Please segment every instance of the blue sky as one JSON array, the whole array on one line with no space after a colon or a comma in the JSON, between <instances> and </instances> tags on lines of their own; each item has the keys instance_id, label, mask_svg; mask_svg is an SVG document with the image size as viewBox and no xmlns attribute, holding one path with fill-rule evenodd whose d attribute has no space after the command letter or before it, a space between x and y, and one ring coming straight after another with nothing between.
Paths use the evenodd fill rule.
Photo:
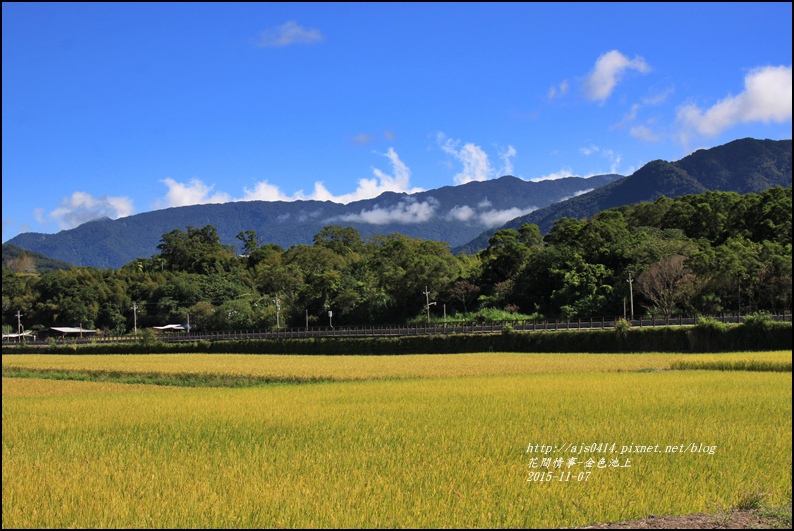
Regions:
<instances>
[{"instance_id":1,"label":"blue sky","mask_svg":"<svg viewBox=\"0 0 794 531\"><path fill-rule=\"evenodd\" d=\"M117 218L161 208L211 202L314 199L344 202L373 197L387 190L412 192L511 174L526 180L614 173L629 174L653 159L677 160L700 147L711 147L744 137L783 139L792 138L792 10L790 3L618 4L424 4L304 4L288 3L156 4L2 3L2 176L3 242L22 232L56 232L102 216Z\"/></svg>"}]
</instances>

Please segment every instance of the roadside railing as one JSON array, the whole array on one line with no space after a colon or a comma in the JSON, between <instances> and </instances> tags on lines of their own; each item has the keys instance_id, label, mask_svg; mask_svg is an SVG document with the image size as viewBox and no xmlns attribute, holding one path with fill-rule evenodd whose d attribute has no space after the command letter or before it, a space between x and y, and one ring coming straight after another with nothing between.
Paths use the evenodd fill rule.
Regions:
<instances>
[{"instance_id":1,"label":"roadside railing","mask_svg":"<svg viewBox=\"0 0 794 531\"><path fill-rule=\"evenodd\" d=\"M211 331L195 332L170 332L158 334L157 341L169 342L271 339L376 337L392 337L449 334L488 334L501 333L506 325L516 331L528 332L537 331L612 329L622 317L593 317L589 318L517 320L485 323L463 322L432 323L425 325L363 325L359 326L286 328L262 330ZM713 316L700 315L668 317L642 317L628 320L632 327L693 326L703 317L709 317L724 323L742 323L744 316L737 314L722 314ZM102 335L56 338L58 344L68 343L72 344L114 342L141 342L141 337ZM770 315L774 321L792 322L792 316L790 312ZM30 345L47 345L50 339L28 337L24 340ZM15 344L17 340L9 341L3 340L3 344Z\"/></svg>"}]
</instances>

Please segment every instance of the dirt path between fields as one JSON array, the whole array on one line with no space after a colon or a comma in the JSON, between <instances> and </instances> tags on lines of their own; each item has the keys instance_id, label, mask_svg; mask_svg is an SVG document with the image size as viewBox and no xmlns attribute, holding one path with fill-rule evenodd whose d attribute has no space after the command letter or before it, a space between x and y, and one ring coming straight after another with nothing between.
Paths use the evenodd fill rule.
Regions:
<instances>
[{"instance_id":1,"label":"dirt path between fields","mask_svg":"<svg viewBox=\"0 0 794 531\"><path fill-rule=\"evenodd\" d=\"M791 505L777 511L759 509L749 510L737 510L715 514L705 514L701 513L681 516L650 516L646 518L630 521L599 524L574 528L572 529L791 529Z\"/></svg>"}]
</instances>

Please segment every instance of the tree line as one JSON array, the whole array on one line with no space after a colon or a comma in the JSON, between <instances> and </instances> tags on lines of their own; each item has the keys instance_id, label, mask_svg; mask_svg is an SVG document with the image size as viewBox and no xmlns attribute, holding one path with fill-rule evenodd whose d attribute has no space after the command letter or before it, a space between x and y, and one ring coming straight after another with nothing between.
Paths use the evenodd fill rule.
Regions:
<instances>
[{"instance_id":1,"label":"tree line","mask_svg":"<svg viewBox=\"0 0 794 531\"><path fill-rule=\"evenodd\" d=\"M222 244L214 226L179 228L163 235L156 255L132 261L117 270L82 267L36 273L23 255L2 268L3 329L16 331L19 321L28 329L80 325L119 335L146 326L189 322L194 329L210 330L341 325L397 324L427 320L495 320L527 318L587 318L596 316L706 314L791 309L791 188L775 187L759 193L709 192L608 209L587 220L560 218L544 237L536 224L496 231L486 249L474 254L452 255L447 244L394 234L362 238L353 227L327 226L314 236L313 243L284 248L261 241L254 230L238 233L238 247Z\"/></svg>"}]
</instances>

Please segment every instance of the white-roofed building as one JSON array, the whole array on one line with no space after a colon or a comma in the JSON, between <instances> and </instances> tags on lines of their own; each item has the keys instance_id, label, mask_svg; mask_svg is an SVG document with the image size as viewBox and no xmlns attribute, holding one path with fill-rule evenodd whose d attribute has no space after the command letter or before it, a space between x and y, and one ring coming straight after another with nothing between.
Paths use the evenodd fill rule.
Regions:
<instances>
[{"instance_id":1,"label":"white-roofed building","mask_svg":"<svg viewBox=\"0 0 794 531\"><path fill-rule=\"evenodd\" d=\"M83 333L84 334L96 333L96 330L85 329L81 327L51 327L50 330L60 333L65 338L69 334L78 334L82 337Z\"/></svg>"},{"instance_id":2,"label":"white-roofed building","mask_svg":"<svg viewBox=\"0 0 794 531\"><path fill-rule=\"evenodd\" d=\"M169 324L164 326L153 326L152 329L159 333L160 332L170 332L187 331L187 325L177 324Z\"/></svg>"}]
</instances>

